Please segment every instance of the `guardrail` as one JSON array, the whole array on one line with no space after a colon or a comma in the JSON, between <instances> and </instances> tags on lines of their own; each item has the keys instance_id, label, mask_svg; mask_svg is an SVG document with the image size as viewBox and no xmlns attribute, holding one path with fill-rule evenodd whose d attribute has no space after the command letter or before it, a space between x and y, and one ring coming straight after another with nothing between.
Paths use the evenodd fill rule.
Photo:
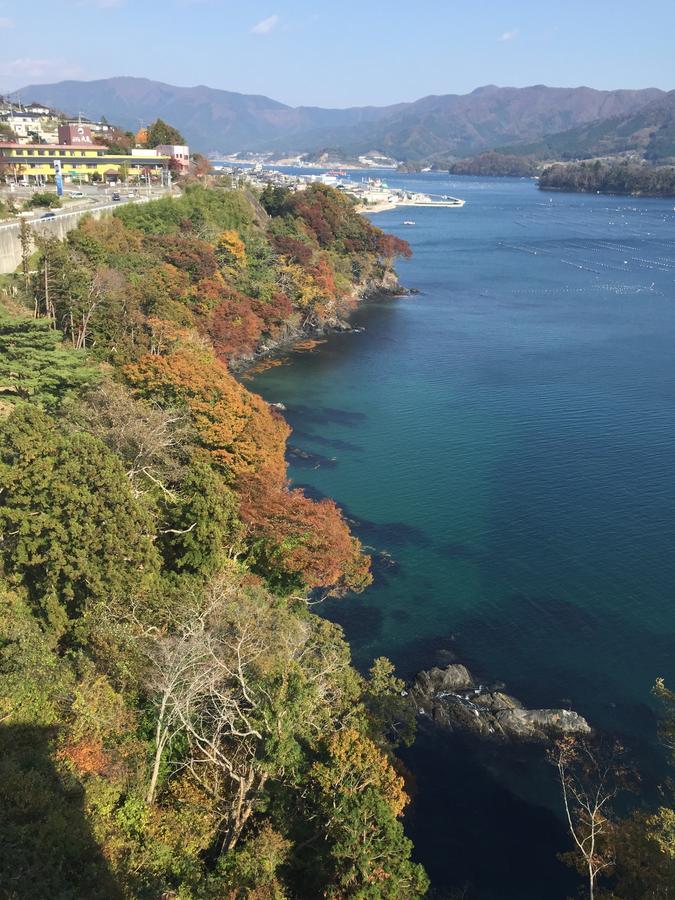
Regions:
<instances>
[{"instance_id":1,"label":"guardrail","mask_svg":"<svg viewBox=\"0 0 675 900\"><path fill-rule=\"evenodd\" d=\"M54 230L54 237L63 238L67 232L76 227L78 221L87 215L98 217L130 203L146 203L172 194L168 191L155 196L128 198L123 200L111 202L75 210L62 210L47 218L40 216L36 218L20 217L30 227L42 233ZM0 225L0 274L7 274L15 271L21 262L20 222L15 219Z\"/></svg>"},{"instance_id":2,"label":"guardrail","mask_svg":"<svg viewBox=\"0 0 675 900\"><path fill-rule=\"evenodd\" d=\"M120 201L111 202L103 205L94 205L74 210L62 210L54 211L54 216L47 219L43 218L44 214L39 215L34 218L29 218L24 216L20 216L8 222L0 223L0 229L16 227L20 227L20 220L24 221L28 224L32 226L41 222L55 221L53 219L63 219L68 217L77 216L81 217L88 213L99 211L113 210L129 203L145 203L167 196L173 196L167 192L156 196L128 198Z\"/></svg>"}]
</instances>

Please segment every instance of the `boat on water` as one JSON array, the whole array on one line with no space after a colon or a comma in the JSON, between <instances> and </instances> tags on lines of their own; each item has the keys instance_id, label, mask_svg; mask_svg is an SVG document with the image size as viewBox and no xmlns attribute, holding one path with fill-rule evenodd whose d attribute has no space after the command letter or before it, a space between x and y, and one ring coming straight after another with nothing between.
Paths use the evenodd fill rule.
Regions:
<instances>
[{"instance_id":1,"label":"boat on water","mask_svg":"<svg viewBox=\"0 0 675 900\"><path fill-rule=\"evenodd\" d=\"M404 220L403 225L408 226L412 226L416 225L416 222L412 220Z\"/></svg>"}]
</instances>

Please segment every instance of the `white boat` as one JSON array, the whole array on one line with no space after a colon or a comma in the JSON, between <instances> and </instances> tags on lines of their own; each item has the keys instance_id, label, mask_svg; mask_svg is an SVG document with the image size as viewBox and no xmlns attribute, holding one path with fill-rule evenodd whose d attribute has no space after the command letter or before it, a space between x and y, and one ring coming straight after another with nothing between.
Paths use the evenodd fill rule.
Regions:
<instances>
[{"instance_id":1,"label":"white boat","mask_svg":"<svg viewBox=\"0 0 675 900\"><path fill-rule=\"evenodd\" d=\"M411 220L405 220L403 223L403 225L408 226L413 226L417 223L415 221Z\"/></svg>"}]
</instances>

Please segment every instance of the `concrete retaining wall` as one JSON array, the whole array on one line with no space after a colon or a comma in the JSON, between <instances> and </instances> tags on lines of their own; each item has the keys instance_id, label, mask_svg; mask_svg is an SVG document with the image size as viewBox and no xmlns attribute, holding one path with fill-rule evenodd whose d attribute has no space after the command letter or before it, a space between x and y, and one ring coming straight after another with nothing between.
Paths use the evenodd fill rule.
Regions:
<instances>
[{"instance_id":1,"label":"concrete retaining wall","mask_svg":"<svg viewBox=\"0 0 675 900\"><path fill-rule=\"evenodd\" d=\"M69 212L57 212L53 219L42 219L32 220L28 222L31 229L37 234L63 239L69 231L73 230L85 215L89 215L97 219L111 215L114 209L119 208L120 203L112 203L106 205ZM21 247L19 237L20 224L16 221L0 225L0 274L5 274L16 271L21 262ZM135 199L131 202L140 203L149 202L147 197Z\"/></svg>"}]
</instances>

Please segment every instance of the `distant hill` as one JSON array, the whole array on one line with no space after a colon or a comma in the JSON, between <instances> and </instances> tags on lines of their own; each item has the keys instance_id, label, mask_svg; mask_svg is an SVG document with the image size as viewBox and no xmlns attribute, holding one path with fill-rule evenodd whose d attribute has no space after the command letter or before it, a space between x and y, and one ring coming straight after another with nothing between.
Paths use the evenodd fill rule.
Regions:
<instances>
[{"instance_id":1,"label":"distant hill","mask_svg":"<svg viewBox=\"0 0 675 900\"><path fill-rule=\"evenodd\" d=\"M539 141L546 135L586 125L601 119L630 116L667 95L657 89L600 91L589 88L552 88L541 85L524 88L481 87L466 95L447 94L384 107L357 107L345 109L325 109L317 107L291 107L264 96L243 94L204 87L178 87L142 78L120 77L93 81L66 81L50 85L30 85L20 90L21 98L95 118L102 116L131 130L159 116L177 127L196 148L207 151L273 150L279 152L314 152L326 147L334 147L351 156L377 150L401 160L430 160L469 155L504 144Z\"/></svg>"},{"instance_id":2,"label":"distant hill","mask_svg":"<svg viewBox=\"0 0 675 900\"><path fill-rule=\"evenodd\" d=\"M456 156L463 157L513 141L529 140L602 118L635 112L665 94L655 89L640 91L597 91L586 87L569 89L538 86L523 88L501 88L487 85L466 95L431 96L400 107L375 121L329 129L324 126L319 132L302 134L303 148L312 150L320 146L340 147L349 155L361 154L375 148L398 159L422 159L430 161ZM280 137L273 142L273 147L280 147L284 140Z\"/></svg>"},{"instance_id":3,"label":"distant hill","mask_svg":"<svg viewBox=\"0 0 675 900\"><path fill-rule=\"evenodd\" d=\"M92 81L65 81L49 85L28 85L15 93L27 101L34 98L51 107L97 119L102 116L126 129L135 130L159 117L177 127L195 147L205 152L214 151L229 152L260 149L282 136L292 145L296 134L320 128L352 125L373 120L398 107L368 107L349 109L294 108L264 96L244 94L210 88L205 86L179 87L147 79L124 76Z\"/></svg>"},{"instance_id":4,"label":"distant hill","mask_svg":"<svg viewBox=\"0 0 675 900\"><path fill-rule=\"evenodd\" d=\"M675 159L675 91L671 91L636 111L585 124L556 134L551 134L537 141L499 148L501 153L544 159L570 160L623 154L632 152L651 161L666 161Z\"/></svg>"}]
</instances>

